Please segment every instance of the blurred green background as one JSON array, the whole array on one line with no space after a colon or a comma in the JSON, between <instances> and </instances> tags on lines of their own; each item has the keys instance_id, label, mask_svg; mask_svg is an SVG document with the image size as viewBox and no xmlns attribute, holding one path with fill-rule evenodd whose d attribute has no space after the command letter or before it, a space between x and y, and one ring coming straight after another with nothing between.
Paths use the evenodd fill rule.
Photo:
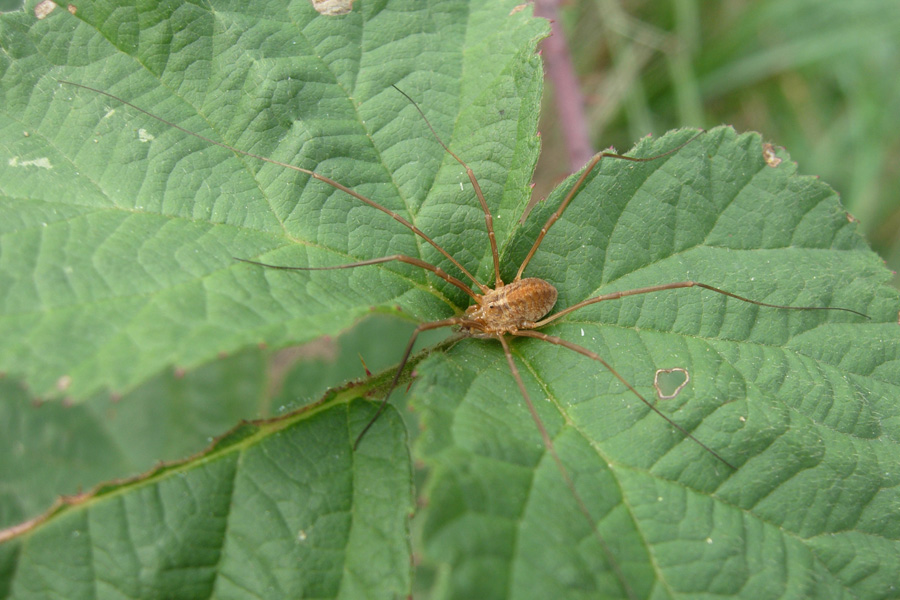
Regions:
<instances>
[{"instance_id":1,"label":"blurred green background","mask_svg":"<svg viewBox=\"0 0 900 600\"><path fill-rule=\"evenodd\" d=\"M894 285L900 284L896 272L900 267L900 88L900 3L895 0L735 0L720 2L688 0L651 1L575 0L560 3L558 22L564 30L585 99L587 127L595 149L613 146L624 152L640 137L683 126L706 127L731 123L738 131L758 130L765 140L787 149L803 174L817 175L834 187L872 245L895 273ZM570 169L554 106L554 88L548 80L541 127L543 146L534 193L542 198Z\"/></svg>"}]
</instances>

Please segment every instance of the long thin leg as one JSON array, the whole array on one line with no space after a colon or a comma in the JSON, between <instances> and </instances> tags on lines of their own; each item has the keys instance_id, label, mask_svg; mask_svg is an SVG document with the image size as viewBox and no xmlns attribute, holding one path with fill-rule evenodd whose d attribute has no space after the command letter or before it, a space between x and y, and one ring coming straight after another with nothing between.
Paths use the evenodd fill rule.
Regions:
<instances>
[{"instance_id":1,"label":"long thin leg","mask_svg":"<svg viewBox=\"0 0 900 600\"><path fill-rule=\"evenodd\" d=\"M400 363L384 397L379 406L375 414L359 434L353 446L354 451L357 449L361 441L364 436L383 412L387 404L391 394L396 387L411 354L412 349L419 334L424 331L457 325L462 323L466 320L461 317L454 317L443 320L420 324L413 332L410 338Z\"/></svg>"},{"instance_id":2,"label":"long thin leg","mask_svg":"<svg viewBox=\"0 0 900 600\"><path fill-rule=\"evenodd\" d=\"M235 260L246 263L274 269L296 271L321 271L353 268L396 261L414 265L427 270L462 290L478 302L478 296L464 283L458 279L448 274L438 267L416 258L399 254L346 264L322 267L302 267L275 265L234 257Z\"/></svg>"},{"instance_id":3,"label":"long thin leg","mask_svg":"<svg viewBox=\"0 0 900 600\"><path fill-rule=\"evenodd\" d=\"M545 325L583 307L604 301L617 299L630 296L668 290L685 288L698 287L749 303L770 308L788 310L830 310L848 312L869 319L868 315L851 309L836 307L804 306L793 306L770 304L750 299L700 282L689 281L656 285L610 293L590 298L558 312L533 324L535 328Z\"/></svg>"},{"instance_id":4,"label":"long thin leg","mask_svg":"<svg viewBox=\"0 0 900 600\"><path fill-rule=\"evenodd\" d=\"M720 455L666 415L653 404L646 399L605 360L597 354L581 346L561 338L538 331L530 330L521 330L512 334L517 336L534 338L549 342L572 350L600 363L630 391L648 407L686 437L696 443L721 462L733 470L737 468Z\"/></svg>"},{"instance_id":5,"label":"long thin leg","mask_svg":"<svg viewBox=\"0 0 900 600\"><path fill-rule=\"evenodd\" d=\"M437 141L451 157L455 159L465 170L484 212L486 225L492 254L495 273L495 287L502 286L502 281L500 275L499 257L493 225L493 218L488 206L485 198L472 169L443 142L419 106L411 97L401 90L395 84L391 86L410 101L421 116Z\"/></svg>"},{"instance_id":6,"label":"long thin leg","mask_svg":"<svg viewBox=\"0 0 900 600\"><path fill-rule=\"evenodd\" d=\"M602 158L613 158L635 162L650 162L677 152L698 138L706 132L701 132L685 142L670 150L657 156L640 158L627 156L609 152L601 152L595 155L567 194L557 210L550 216L542 228L534 244L520 266L514 281L519 281L525 268L541 244L546 234L555 222L559 219L590 173Z\"/></svg>"},{"instance_id":7,"label":"long thin leg","mask_svg":"<svg viewBox=\"0 0 900 600\"><path fill-rule=\"evenodd\" d=\"M169 126L213 145L221 147L241 155L305 174L331 186L390 216L431 245L448 259L483 292L487 292L490 288L480 282L451 255L423 232L398 214L351 189L325 176L307 169L248 152L189 130L154 114L110 93L81 84L59 79L60 83L84 89L110 98L118 102Z\"/></svg>"},{"instance_id":8,"label":"long thin leg","mask_svg":"<svg viewBox=\"0 0 900 600\"><path fill-rule=\"evenodd\" d=\"M612 552L599 531L595 522L588 509L586 504L577 491L573 481L563 463L556 452L555 447L526 389L512 356L511 351L503 334L497 336L503 348L510 370L531 415L537 426L546 448L556 464L566 484L576 501L580 512L584 515L605 553L607 560L630 599L637 599L636 594L630 586Z\"/></svg>"}]
</instances>

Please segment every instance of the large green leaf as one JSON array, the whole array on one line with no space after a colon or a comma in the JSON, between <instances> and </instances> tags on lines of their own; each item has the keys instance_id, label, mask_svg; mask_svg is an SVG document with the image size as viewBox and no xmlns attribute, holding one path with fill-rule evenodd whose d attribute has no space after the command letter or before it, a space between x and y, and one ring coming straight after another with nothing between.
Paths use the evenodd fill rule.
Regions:
<instances>
[{"instance_id":1,"label":"large green leaf","mask_svg":"<svg viewBox=\"0 0 900 600\"><path fill-rule=\"evenodd\" d=\"M340 271L290 273L237 264L233 256L287 265L332 265L397 253L421 257L457 274L451 263L397 222L318 181L208 144L90 92L59 84L61 78L104 89L207 137L324 174L378 201L427 232L484 282L493 271L481 213L460 166L439 147L416 112L391 84L417 98L441 137L474 168L492 208L507 281L570 183L565 184L519 228L538 147L535 132L541 73L533 47L547 28L510 2L359 2L345 17L319 17L308 4L78 4L37 21L31 13L3 16L0 207L0 367L37 396L86 401L99 391L130 392L170 366L191 368L260 342L277 347L340 333L376 305L422 322L457 314L468 300L459 290L416 268L392 264ZM898 570L897 474L898 302L882 267L826 185L764 162L759 139L722 128L707 133L677 153L645 164L604 160L548 236L527 272L559 287L559 309L598 293L692 278L769 303L849 307L871 315L770 310L697 289L642 296L585 308L545 330L603 355L648 398L656 370L677 367L690 372L690 384L659 407L738 468L732 471L668 425L593 361L536 339L513 342L517 365L563 462L609 550L605 552L539 437L496 341L464 339L419 362L412 400L424 427L416 452L430 471L413 552L432 573L435 597L705 597L891 597ZM274 421L243 425L194 458L76 499L7 534L0 552L0 591L10 597L398 597L410 592L407 528L410 482L404 431L390 410L354 453L350 444L373 411L355 399L382 393L390 370L364 385L326 393L320 403ZM688 139L693 132L680 132L636 147L635 155L656 155ZM84 477L126 475L141 462L113 452L110 464ZM72 489L35 486L15 515L33 518L35 498ZM20 387L8 387L17 410L28 410ZM170 459L169 446L131 453ZM237 369L225 369L219 387L233 384ZM168 394L160 389L142 401L150 406ZM147 427L173 429L147 416Z\"/></svg>"},{"instance_id":2,"label":"large green leaf","mask_svg":"<svg viewBox=\"0 0 900 600\"><path fill-rule=\"evenodd\" d=\"M127 8L85 3L72 15L58 11L38 23L31 17L7 18L6 46L19 57L4 68L5 122L3 288L7 291L0 333L6 340L0 359L9 374L22 374L37 395L53 394L60 378L68 382L66 393L78 398L98 389L127 390L167 365L191 366L250 343L291 344L343 329L375 304L398 303L419 319L451 314L460 293L432 283L420 269L396 267L316 274L304 279L237 263L235 257L298 265L326 265L394 253L420 254L438 263L441 257L392 219L303 174L242 157L127 110L107 98L58 83L63 78L107 90L199 133L250 151L321 172L430 229L454 214L454 230L435 236L450 251L471 265L475 249L462 237L484 222L457 166L436 143L414 108L390 85L395 84L435 109L432 124L478 168L486 192L498 199L506 188L501 213L524 199L537 148L532 129L537 110L521 92L538 92L538 58L529 55L543 26L505 7L471 8L464 2L441 2L436 7L370 6L342 18L319 18L306 2L289 7L257 5L246 15L240 5L160 7L153 3ZM513 219L501 220L501 236Z\"/></svg>"},{"instance_id":3,"label":"large green leaf","mask_svg":"<svg viewBox=\"0 0 900 600\"><path fill-rule=\"evenodd\" d=\"M97 597L193 598L202 597L392 597L409 589L409 548L405 535L410 481L405 456L405 437L394 414L390 412L376 444L353 452L354 433L372 414L346 394L322 410L306 410L288 419L239 427L196 460L161 469L130 483L104 486L88 497L72 499L42 520L22 525L25 532L0 548L0 567L5 595L18 598L57 596L68 598Z\"/></svg>"},{"instance_id":4,"label":"large green leaf","mask_svg":"<svg viewBox=\"0 0 900 600\"><path fill-rule=\"evenodd\" d=\"M764 302L804 306L840 306L867 312L871 321L847 313L775 310L741 302L707 291L688 289L634 297L585 308L545 331L595 350L650 399L657 369L687 369L690 382L674 399L657 401L660 408L738 469L729 468L667 424L596 363L563 348L537 340L521 340L515 348L523 378L560 455L636 597L892 597L897 580L900 521L891 506L897 506L898 370L897 300L878 258L870 253L831 189L810 177L798 177L790 161L773 168L765 162L759 138L718 127L672 156L641 165L605 162L546 239L528 273L559 285L559 309L596 294L688 279L702 281ZM488 597L620 597L626 593L530 421L498 344L468 340L418 366L425 429L419 449L435 470L428 492L432 507L424 527L425 548L444 565L449 597L474 597L477 590L492 590ZM507 264L517 265L544 219L540 215L511 241ZM688 137L683 132L638 145L633 154L654 156ZM544 213L556 207L565 185L547 203Z\"/></svg>"},{"instance_id":5,"label":"large green leaf","mask_svg":"<svg viewBox=\"0 0 900 600\"><path fill-rule=\"evenodd\" d=\"M21 387L8 380L0 382L0 472L0 528L17 524L46 510L60 494L76 494L103 481L150 469L161 460L175 460L202 451L214 437L231 428L242 419L258 417L266 412L261 403L265 374L263 353L254 348L235 356L214 362L188 374L163 373L125 396L111 400L106 395L96 395L78 404L51 402L36 405Z\"/></svg>"}]
</instances>

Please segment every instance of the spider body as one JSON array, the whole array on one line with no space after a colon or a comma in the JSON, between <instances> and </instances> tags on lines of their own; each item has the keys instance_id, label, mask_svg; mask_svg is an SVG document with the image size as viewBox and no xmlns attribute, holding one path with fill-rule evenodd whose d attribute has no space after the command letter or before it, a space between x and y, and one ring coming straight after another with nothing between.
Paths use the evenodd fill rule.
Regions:
<instances>
[{"instance_id":1,"label":"spider body","mask_svg":"<svg viewBox=\"0 0 900 600\"><path fill-rule=\"evenodd\" d=\"M480 296L477 303L467 307L465 321L460 323L461 330L475 337L494 337L500 334L516 332L520 329L531 329L537 321L550 312L556 302L558 294L554 286L539 278L524 278L506 285L502 284Z\"/></svg>"}]
</instances>

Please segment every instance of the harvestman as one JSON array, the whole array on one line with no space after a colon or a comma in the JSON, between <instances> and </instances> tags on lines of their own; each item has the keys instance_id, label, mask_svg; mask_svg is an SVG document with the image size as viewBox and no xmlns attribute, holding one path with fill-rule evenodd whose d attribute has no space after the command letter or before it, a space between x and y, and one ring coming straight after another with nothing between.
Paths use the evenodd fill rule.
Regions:
<instances>
[{"instance_id":1,"label":"harvestman","mask_svg":"<svg viewBox=\"0 0 900 600\"><path fill-rule=\"evenodd\" d=\"M536 330L588 305L629 296L683 288L698 287L763 307L786 310L840 310L868 318L865 314L847 308L786 306L759 302L697 281L685 281L644 287L594 296L547 317L557 298L557 289L551 284L539 278L522 278L523 272L552 226L561 216L595 166L605 157L637 162L649 162L674 153L692 142L703 133L664 153L653 157L631 157L609 152L600 152L594 156L556 210L547 220L511 282L506 284L502 281L492 215L472 169L442 141L419 106L405 92L394 86L417 110L442 148L464 168L483 211L492 255L495 283L493 288L482 283L442 247L402 216L345 186L313 171L254 154L206 137L168 121L107 92L77 83L60 80L60 82L106 96L167 125L209 143L242 155L299 172L325 183L388 215L428 243L444 256L467 278L471 280L478 291L436 266L417 258L398 254L346 264L324 267L293 267L267 264L239 258L243 262L274 269L304 271L348 269L397 261L423 268L463 291L474 300L463 315L421 324L413 331L391 383L375 414L359 434L354 444L355 449L386 407L389 397L397 385L419 334L428 330L455 326L466 336L499 340L509 368L548 451L555 462L580 511L587 519L619 581L630 598L636 597L595 523L556 451L551 439L536 411L513 359L507 336L535 338L572 350L601 364L643 403L677 430L731 469L737 468L669 417L644 397L605 360L594 352L572 342Z\"/></svg>"}]
</instances>

